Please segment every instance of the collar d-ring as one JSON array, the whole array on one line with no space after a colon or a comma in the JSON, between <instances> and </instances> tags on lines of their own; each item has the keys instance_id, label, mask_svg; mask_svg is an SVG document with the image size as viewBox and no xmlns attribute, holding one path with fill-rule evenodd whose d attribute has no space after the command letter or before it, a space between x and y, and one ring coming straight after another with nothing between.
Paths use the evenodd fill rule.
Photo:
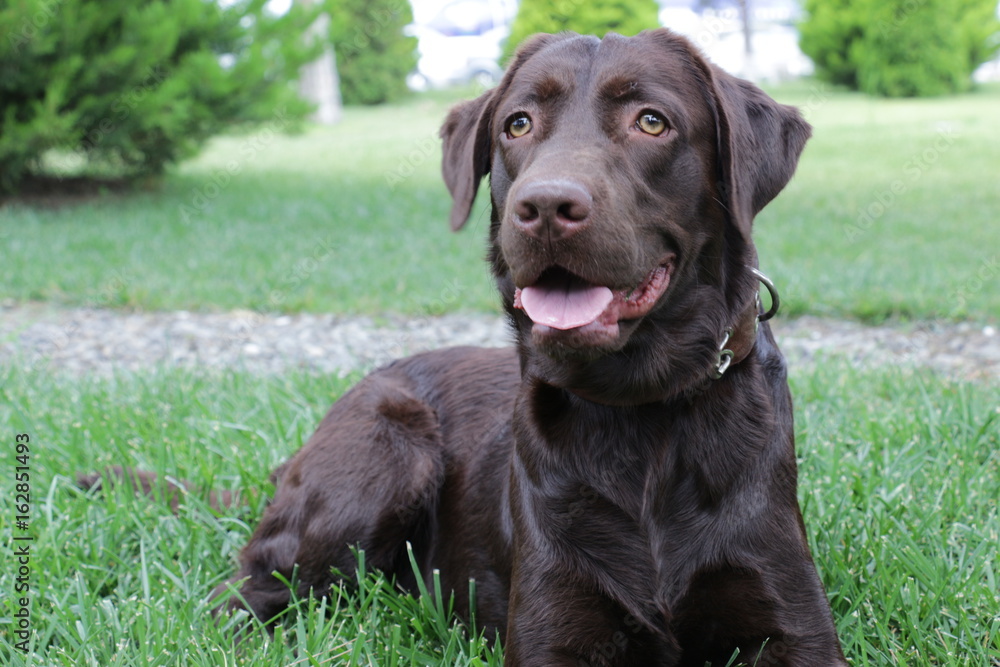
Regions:
<instances>
[{"instance_id":1,"label":"collar d-ring","mask_svg":"<svg viewBox=\"0 0 1000 667\"><path fill-rule=\"evenodd\" d=\"M758 322L763 322L769 320L777 313L780 306L780 298L777 290L773 282L757 268L750 267L750 271L767 290L771 301L771 305L768 311L758 316ZM759 300L759 290L757 299Z\"/></svg>"},{"instance_id":2,"label":"collar d-ring","mask_svg":"<svg viewBox=\"0 0 1000 667\"><path fill-rule=\"evenodd\" d=\"M726 329L719 344L717 361L713 370L713 378L719 380L732 365L739 363L749 355L755 345L758 323L771 319L777 312L780 306L779 294L773 282L755 267L748 267L751 272L766 288L770 297L770 308L762 314L759 289L750 307L740 316L740 320L733 326ZM748 324L752 319L752 325ZM748 330L752 327L752 332Z\"/></svg>"}]
</instances>

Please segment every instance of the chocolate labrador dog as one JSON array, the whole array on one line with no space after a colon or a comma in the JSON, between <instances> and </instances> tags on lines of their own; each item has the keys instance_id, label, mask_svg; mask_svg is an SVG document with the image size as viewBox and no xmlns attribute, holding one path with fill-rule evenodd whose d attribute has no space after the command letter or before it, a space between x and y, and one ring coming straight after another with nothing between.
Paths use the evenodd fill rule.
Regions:
<instances>
[{"instance_id":1,"label":"chocolate labrador dog","mask_svg":"<svg viewBox=\"0 0 1000 667\"><path fill-rule=\"evenodd\" d=\"M335 403L305 447L275 472L276 494L241 557L227 606L247 606L259 619L268 620L289 604L290 590L274 573L319 593L331 584L331 569L353 570L352 546L365 549L367 562L415 588L406 545L411 544L423 578L437 568L460 613L469 611L469 579L475 579L476 619L502 637L506 665L726 665L737 652L736 665L846 666L828 604L810 554L797 501L792 409L784 363L767 324L759 322L757 257L751 238L752 218L788 183L811 129L795 109L777 104L757 88L710 65L689 42L663 29L633 36L537 35L521 47L498 87L452 110L442 129L444 179L454 199L450 225L458 230L469 217L481 178L490 175L489 261L516 338L516 350L447 349L400 360L371 374Z\"/></svg>"}]
</instances>

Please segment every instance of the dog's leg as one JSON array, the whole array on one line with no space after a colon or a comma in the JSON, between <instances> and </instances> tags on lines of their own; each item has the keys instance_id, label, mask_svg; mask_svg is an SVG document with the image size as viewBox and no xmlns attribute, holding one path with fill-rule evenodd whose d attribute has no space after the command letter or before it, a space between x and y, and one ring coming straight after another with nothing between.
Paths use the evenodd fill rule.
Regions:
<instances>
[{"instance_id":1,"label":"dog's leg","mask_svg":"<svg viewBox=\"0 0 1000 667\"><path fill-rule=\"evenodd\" d=\"M444 475L444 459L436 412L409 389L405 379L384 371L370 375L334 405L303 449L276 473L276 494L251 539L241 554L239 572L216 591L216 596L231 585L239 589L225 604L230 609L248 607L261 621L269 621L289 604L291 590L273 572L290 581L296 575L299 595L312 590L322 595L332 581L332 568L348 574L356 568L351 546L365 550L367 565L405 580L412 574L405 543L412 542L419 558L425 553L433 522L431 516Z\"/></svg>"},{"instance_id":2,"label":"dog's leg","mask_svg":"<svg viewBox=\"0 0 1000 667\"><path fill-rule=\"evenodd\" d=\"M665 612L654 604L655 578L652 561L643 554L641 533L628 516L593 488L547 477L544 486L533 485L534 471L516 456L511 479L511 513L514 529L510 604L505 642L505 667L548 667L554 665L578 667L626 667L636 665L677 665L680 648L668 633ZM566 489L580 489L567 495Z\"/></svg>"},{"instance_id":3,"label":"dog's leg","mask_svg":"<svg viewBox=\"0 0 1000 667\"><path fill-rule=\"evenodd\" d=\"M756 571L745 568L721 569L697 575L692 582L691 591L681 603L677 614L685 620L676 630L681 643L685 648L683 665L726 664L735 647L741 649L738 663L765 667L841 667L846 665L834 632L826 598L807 552L794 556L795 545L779 551L785 557L780 563L776 561Z\"/></svg>"},{"instance_id":4,"label":"dog's leg","mask_svg":"<svg viewBox=\"0 0 1000 667\"><path fill-rule=\"evenodd\" d=\"M651 632L645 621L628 612L595 589L591 583L562 576L549 568L528 567L515 572L505 646L505 667L624 667L636 665L675 665L679 652L663 635ZM530 557L517 563L519 567L530 563Z\"/></svg>"}]
</instances>

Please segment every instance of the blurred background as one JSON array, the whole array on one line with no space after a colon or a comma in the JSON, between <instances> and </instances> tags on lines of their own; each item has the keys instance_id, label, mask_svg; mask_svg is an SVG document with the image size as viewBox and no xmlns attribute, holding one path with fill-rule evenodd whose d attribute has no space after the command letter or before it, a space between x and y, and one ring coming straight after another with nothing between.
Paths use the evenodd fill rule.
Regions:
<instances>
[{"instance_id":1,"label":"blurred background","mask_svg":"<svg viewBox=\"0 0 1000 667\"><path fill-rule=\"evenodd\" d=\"M336 123L341 105L376 104L397 100L407 93L473 84L482 88L495 84L515 46L530 33L570 30L601 35L610 30L628 34L663 25L685 34L726 71L766 84L808 77L884 97L936 96L967 91L975 84L1000 79L997 55L997 6L993 0L832 0L604 0L596 2L577 0L253 0L189 0L97 3L86 0L8 0L0 9L0 163L0 192L12 193L25 175L88 173L114 176L159 174L168 165L195 154L205 139L229 127L266 120L277 107L285 109L290 129L305 115L320 123Z\"/></svg>"},{"instance_id":2,"label":"blurred background","mask_svg":"<svg viewBox=\"0 0 1000 667\"><path fill-rule=\"evenodd\" d=\"M663 25L685 35L719 67L757 82L780 101L799 106L815 130L788 191L762 213L756 239L786 290L785 313L845 318L866 322L995 322L1000 293L993 281L997 197L1000 20L997 0L369 0L7 0L0 5L0 238L7 268L0 278L0 306L94 307L154 311L247 311L260 314L436 315L455 312L496 313L495 293L480 264L481 234L448 235L444 226L449 199L440 179L438 127L450 106L494 86L518 44L535 32L634 33ZM488 199L481 197L469 227L487 220Z\"/></svg>"},{"instance_id":3,"label":"blurred background","mask_svg":"<svg viewBox=\"0 0 1000 667\"><path fill-rule=\"evenodd\" d=\"M813 74L816 67L800 46L800 26L808 17L802 2L795 0L659 0L656 7L656 22L689 37L717 64L732 73L760 81L780 81ZM475 79L485 85L496 80L502 70L499 64L502 54L509 53L508 42L518 11L516 0L413 0L414 22L406 32L419 38L419 62L410 82L417 91L428 86L441 87ZM854 20L858 29L866 22L859 8L873 13L867 21L876 26L881 19L874 18L874 3L812 3L821 22L825 13L838 13L843 24ZM578 9L576 16L566 15L563 25L549 17L550 23L538 22L537 29L558 29L576 25L600 32L598 20L588 27L587 9ZM996 80L999 75L996 60L978 67L974 77L979 81ZM955 5L955 16L962 16L969 8ZM850 49L848 35L842 35L844 50ZM980 18L990 4L980 3ZM898 9L906 10L907 4L899 3ZM807 43L806 48L820 48Z\"/></svg>"},{"instance_id":4,"label":"blurred background","mask_svg":"<svg viewBox=\"0 0 1000 667\"><path fill-rule=\"evenodd\" d=\"M449 106L495 85L517 44L534 32L634 33L664 25L685 35L721 68L756 81L781 101L798 105L816 129L790 192L764 212L758 241L773 252L778 277L790 285L788 311L843 316L869 321L930 318L991 320L1000 307L1000 289L966 289L965 267L986 263L994 207L1000 34L997 0L344 0L7 0L0 5L0 227L9 269L0 279L0 303L199 310L242 308L257 312L435 313L457 309L495 311L493 290L479 269L479 239L445 234L446 194L440 180L438 128ZM313 241L335 234L338 262L323 261L301 272ZM358 291L355 281L380 257L393 257L398 269L369 276L376 289ZM441 308L439 291L459 277L468 283L460 301ZM280 244L271 243L274 224L287 230ZM183 279L175 274L178 257L189 271ZM816 270L824 252L833 271ZM446 249L431 268L425 258ZM54 262L53 246L66 249Z\"/></svg>"}]
</instances>

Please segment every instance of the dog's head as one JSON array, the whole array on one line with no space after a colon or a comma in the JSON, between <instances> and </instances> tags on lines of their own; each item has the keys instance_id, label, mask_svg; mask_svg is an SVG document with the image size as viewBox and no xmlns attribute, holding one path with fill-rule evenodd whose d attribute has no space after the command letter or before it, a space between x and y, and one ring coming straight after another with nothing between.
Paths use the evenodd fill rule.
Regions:
<instances>
[{"instance_id":1,"label":"dog's head","mask_svg":"<svg viewBox=\"0 0 1000 667\"><path fill-rule=\"evenodd\" d=\"M748 270L757 261L750 237L752 218L787 184L811 130L795 109L778 104L754 86L712 67L688 41L662 29L628 38L612 34L602 39L568 33L536 36L522 45L497 88L452 110L442 129L444 178L453 198L451 226L459 230L469 216L480 180L491 173L490 258L503 302L516 327L525 372L595 400L613 403L644 402L663 398L709 375L721 335L753 300L757 283Z\"/></svg>"}]
</instances>

